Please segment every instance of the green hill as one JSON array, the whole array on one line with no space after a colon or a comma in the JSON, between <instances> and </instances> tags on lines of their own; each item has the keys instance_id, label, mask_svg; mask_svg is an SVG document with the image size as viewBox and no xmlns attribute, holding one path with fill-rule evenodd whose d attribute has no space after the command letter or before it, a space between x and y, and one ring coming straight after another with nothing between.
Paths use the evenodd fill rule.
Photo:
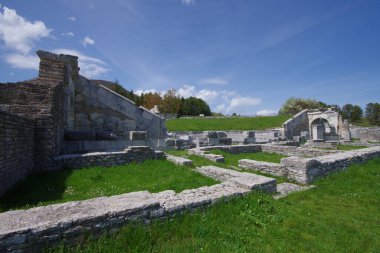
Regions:
<instances>
[{"instance_id":1,"label":"green hill","mask_svg":"<svg viewBox=\"0 0 380 253\"><path fill-rule=\"evenodd\" d=\"M288 116L262 116L258 117L246 117L212 118L205 118L201 117L193 118L182 118L170 120L166 120L166 126L169 131L196 131L219 130L262 130L269 129L277 127L281 127L284 122L290 117Z\"/></svg>"}]
</instances>

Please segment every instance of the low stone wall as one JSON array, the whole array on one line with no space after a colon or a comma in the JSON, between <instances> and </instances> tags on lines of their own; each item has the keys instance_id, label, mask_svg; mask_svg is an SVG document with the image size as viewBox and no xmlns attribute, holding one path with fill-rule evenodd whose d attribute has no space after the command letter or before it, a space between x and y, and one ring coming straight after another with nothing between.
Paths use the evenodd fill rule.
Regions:
<instances>
[{"instance_id":1,"label":"low stone wall","mask_svg":"<svg viewBox=\"0 0 380 253\"><path fill-rule=\"evenodd\" d=\"M191 149L188 152L192 154L203 156L209 152L207 151L214 150L221 150L232 154L247 153L263 152L274 153L283 155L288 156L293 156L312 157L330 154L333 154L341 152L336 150L327 150L307 148L291 146L276 145L270 144L251 144L247 145L243 145L221 146L216 146L202 147Z\"/></svg>"},{"instance_id":2,"label":"low stone wall","mask_svg":"<svg viewBox=\"0 0 380 253\"><path fill-rule=\"evenodd\" d=\"M239 167L246 169L253 170L266 173L277 176L283 176L287 175L286 168L278 163L274 163L259 161L247 159L242 159L238 161Z\"/></svg>"},{"instance_id":3,"label":"low stone wall","mask_svg":"<svg viewBox=\"0 0 380 253\"><path fill-rule=\"evenodd\" d=\"M333 172L343 170L349 166L356 163L361 163L366 161L374 157L380 156L380 146L357 150L344 152L311 158L305 158L295 157L283 158L281 161L281 165L287 169L284 172L288 178L296 181L303 184L307 184L312 182L316 179L327 175Z\"/></svg>"},{"instance_id":4,"label":"low stone wall","mask_svg":"<svg viewBox=\"0 0 380 253\"><path fill-rule=\"evenodd\" d=\"M71 168L80 168L92 166L112 166L121 165L133 162L141 162L145 160L151 159L155 159L164 158L164 153L160 151L155 151L148 146L132 146L121 152L103 152L80 154L62 155L54 158L56 165L56 169Z\"/></svg>"},{"instance_id":5,"label":"low stone wall","mask_svg":"<svg viewBox=\"0 0 380 253\"><path fill-rule=\"evenodd\" d=\"M34 122L30 120L5 112L0 111L0 195L4 194L9 189L13 187L13 185L23 179L33 171L34 161Z\"/></svg>"},{"instance_id":6,"label":"low stone wall","mask_svg":"<svg viewBox=\"0 0 380 253\"><path fill-rule=\"evenodd\" d=\"M219 184L197 188L176 193L171 190L153 194L146 191L129 193L116 196L104 197L81 201L38 207L25 210L19 210L0 213L0 252L39 252L47 245L52 245L63 242L70 243L81 242L85 234L91 234L97 236L103 233L137 221L147 222L151 220L174 215L185 211L208 206L219 200L240 196L254 190L260 190L270 192L276 192L276 180L262 176L234 171L211 166L198 168L199 173L224 181Z\"/></svg>"},{"instance_id":7,"label":"low stone wall","mask_svg":"<svg viewBox=\"0 0 380 253\"><path fill-rule=\"evenodd\" d=\"M353 138L357 138L364 141L369 141L380 142L380 127L351 127L350 131L351 133L351 137Z\"/></svg>"},{"instance_id":8,"label":"low stone wall","mask_svg":"<svg viewBox=\"0 0 380 253\"><path fill-rule=\"evenodd\" d=\"M263 144L265 145L261 145L261 151L263 152L274 153L289 156L312 157L338 153L342 152L341 151L335 150L328 150L309 148L290 146L273 145L267 144Z\"/></svg>"}]
</instances>

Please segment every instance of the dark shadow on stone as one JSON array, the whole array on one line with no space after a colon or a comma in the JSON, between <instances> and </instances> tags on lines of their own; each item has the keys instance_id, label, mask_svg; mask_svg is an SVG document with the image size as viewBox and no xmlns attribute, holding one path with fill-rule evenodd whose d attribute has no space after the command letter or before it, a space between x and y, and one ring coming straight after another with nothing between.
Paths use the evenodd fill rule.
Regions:
<instances>
[{"instance_id":1,"label":"dark shadow on stone","mask_svg":"<svg viewBox=\"0 0 380 253\"><path fill-rule=\"evenodd\" d=\"M67 169L65 170L35 174L30 175L23 181L15 185L15 187L0 198L0 212L16 209L24 209L36 206L44 205L44 203L49 202L60 202L59 200L61 199L66 189L66 182L67 178L72 174L72 170Z\"/></svg>"}]
</instances>

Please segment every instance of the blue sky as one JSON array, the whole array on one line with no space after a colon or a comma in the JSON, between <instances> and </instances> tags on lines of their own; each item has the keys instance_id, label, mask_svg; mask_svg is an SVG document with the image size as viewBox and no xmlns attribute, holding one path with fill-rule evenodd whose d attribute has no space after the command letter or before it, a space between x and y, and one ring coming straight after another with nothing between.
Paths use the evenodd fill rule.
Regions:
<instances>
[{"instance_id":1,"label":"blue sky","mask_svg":"<svg viewBox=\"0 0 380 253\"><path fill-rule=\"evenodd\" d=\"M312 98L333 104L353 103L364 107L367 102L380 102L380 1L374 0L364 1L330 1L212 0L118 0L111 1L89 0L60 0L50 1L0 0L0 82L14 82L32 78L37 75L38 59L35 54L36 49L79 55L82 75L92 79L118 80L125 88L139 92L152 90L163 92L173 87L183 96L196 96L205 99L211 106L212 110L230 114L234 112L247 115L276 113L283 102L291 96Z\"/></svg>"}]
</instances>

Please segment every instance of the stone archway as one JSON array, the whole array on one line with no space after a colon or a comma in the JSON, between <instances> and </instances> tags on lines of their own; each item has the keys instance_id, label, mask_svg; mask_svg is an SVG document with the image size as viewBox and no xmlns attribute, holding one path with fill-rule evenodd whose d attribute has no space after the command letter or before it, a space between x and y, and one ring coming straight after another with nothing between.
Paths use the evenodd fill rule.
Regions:
<instances>
[{"instance_id":1,"label":"stone archway","mask_svg":"<svg viewBox=\"0 0 380 253\"><path fill-rule=\"evenodd\" d=\"M316 141L323 141L325 140L325 136L331 134L335 134L335 128L330 125L328 121L324 118L316 118L318 119L314 119L310 124L310 134L311 140Z\"/></svg>"}]
</instances>

